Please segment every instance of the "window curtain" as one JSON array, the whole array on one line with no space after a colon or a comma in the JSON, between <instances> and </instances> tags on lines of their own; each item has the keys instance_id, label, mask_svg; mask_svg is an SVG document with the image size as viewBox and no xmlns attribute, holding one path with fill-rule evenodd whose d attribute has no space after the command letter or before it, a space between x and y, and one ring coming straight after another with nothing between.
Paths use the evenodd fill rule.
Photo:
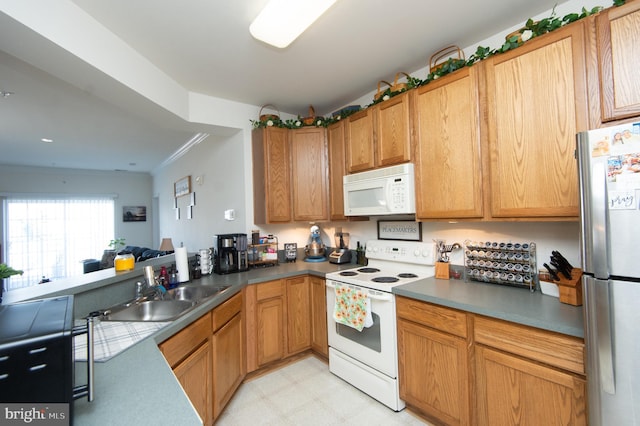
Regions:
<instances>
[{"instance_id":1,"label":"window curtain","mask_svg":"<svg viewBox=\"0 0 640 426\"><path fill-rule=\"evenodd\" d=\"M100 259L103 251L114 236L114 200L109 198L81 199L47 199L5 198L5 259L7 264L15 269L23 270L25 274L13 276L6 281L7 290L39 284L43 278L53 281L83 273L83 260L92 258Z\"/></svg>"}]
</instances>

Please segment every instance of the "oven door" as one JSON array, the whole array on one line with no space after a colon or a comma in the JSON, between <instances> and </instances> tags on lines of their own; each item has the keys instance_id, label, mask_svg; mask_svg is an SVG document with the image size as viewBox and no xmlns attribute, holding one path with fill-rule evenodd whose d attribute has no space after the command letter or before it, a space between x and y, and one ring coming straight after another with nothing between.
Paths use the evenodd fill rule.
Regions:
<instances>
[{"instance_id":1,"label":"oven door","mask_svg":"<svg viewBox=\"0 0 640 426\"><path fill-rule=\"evenodd\" d=\"M360 331L345 325L337 323L333 317L336 302L335 293L335 281L327 280L326 285L328 333L329 346L393 378L397 378L397 349L395 307L395 298L393 294L350 285L348 287L368 292L368 296L371 301L371 308L373 320L373 325Z\"/></svg>"}]
</instances>

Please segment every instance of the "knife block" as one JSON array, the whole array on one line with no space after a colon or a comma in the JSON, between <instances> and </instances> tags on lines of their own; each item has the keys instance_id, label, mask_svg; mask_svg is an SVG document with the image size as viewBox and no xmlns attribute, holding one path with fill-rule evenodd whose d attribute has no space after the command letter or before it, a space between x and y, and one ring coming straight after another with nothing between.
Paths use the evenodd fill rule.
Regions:
<instances>
[{"instance_id":1,"label":"knife block","mask_svg":"<svg viewBox=\"0 0 640 426\"><path fill-rule=\"evenodd\" d=\"M582 270L579 268L573 268L571 274L571 278L570 280L561 275L559 281L552 281L559 286L559 298L560 302L576 306L582 306L583 302L582 287Z\"/></svg>"},{"instance_id":2,"label":"knife block","mask_svg":"<svg viewBox=\"0 0 640 426\"><path fill-rule=\"evenodd\" d=\"M449 271L449 263L443 262L436 262L435 267L435 277L438 279L444 279L448 280L450 278Z\"/></svg>"}]
</instances>

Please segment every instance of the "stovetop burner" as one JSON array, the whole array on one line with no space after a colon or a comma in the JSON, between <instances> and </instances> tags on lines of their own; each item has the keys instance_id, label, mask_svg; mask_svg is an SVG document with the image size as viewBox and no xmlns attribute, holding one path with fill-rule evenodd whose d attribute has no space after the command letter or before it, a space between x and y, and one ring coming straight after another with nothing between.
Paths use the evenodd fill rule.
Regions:
<instances>
[{"instance_id":1,"label":"stovetop burner","mask_svg":"<svg viewBox=\"0 0 640 426\"><path fill-rule=\"evenodd\" d=\"M354 271L343 271L339 273L339 275L344 276L354 276L358 275L358 273Z\"/></svg>"},{"instance_id":2,"label":"stovetop burner","mask_svg":"<svg viewBox=\"0 0 640 426\"><path fill-rule=\"evenodd\" d=\"M399 278L395 277L383 276L379 277L376 277L372 279L373 282L382 283L394 283L399 281Z\"/></svg>"},{"instance_id":3,"label":"stovetop burner","mask_svg":"<svg viewBox=\"0 0 640 426\"><path fill-rule=\"evenodd\" d=\"M380 272L380 269L369 267L362 267L364 268L360 268L356 271L363 273L375 273Z\"/></svg>"},{"instance_id":4,"label":"stovetop burner","mask_svg":"<svg viewBox=\"0 0 640 426\"><path fill-rule=\"evenodd\" d=\"M416 278L419 276L413 273L401 273L397 275L400 278Z\"/></svg>"}]
</instances>

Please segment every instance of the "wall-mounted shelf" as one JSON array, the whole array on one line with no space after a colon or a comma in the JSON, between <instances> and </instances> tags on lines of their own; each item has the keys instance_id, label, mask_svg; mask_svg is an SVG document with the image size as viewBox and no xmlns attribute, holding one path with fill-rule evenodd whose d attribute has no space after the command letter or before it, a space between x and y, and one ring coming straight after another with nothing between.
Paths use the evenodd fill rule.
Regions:
<instances>
[{"instance_id":1,"label":"wall-mounted shelf","mask_svg":"<svg viewBox=\"0 0 640 426\"><path fill-rule=\"evenodd\" d=\"M249 244L247 249L248 253L248 263L250 267L255 267L274 266L278 264L278 239L274 236L269 236L264 243L254 244Z\"/></svg>"}]
</instances>

